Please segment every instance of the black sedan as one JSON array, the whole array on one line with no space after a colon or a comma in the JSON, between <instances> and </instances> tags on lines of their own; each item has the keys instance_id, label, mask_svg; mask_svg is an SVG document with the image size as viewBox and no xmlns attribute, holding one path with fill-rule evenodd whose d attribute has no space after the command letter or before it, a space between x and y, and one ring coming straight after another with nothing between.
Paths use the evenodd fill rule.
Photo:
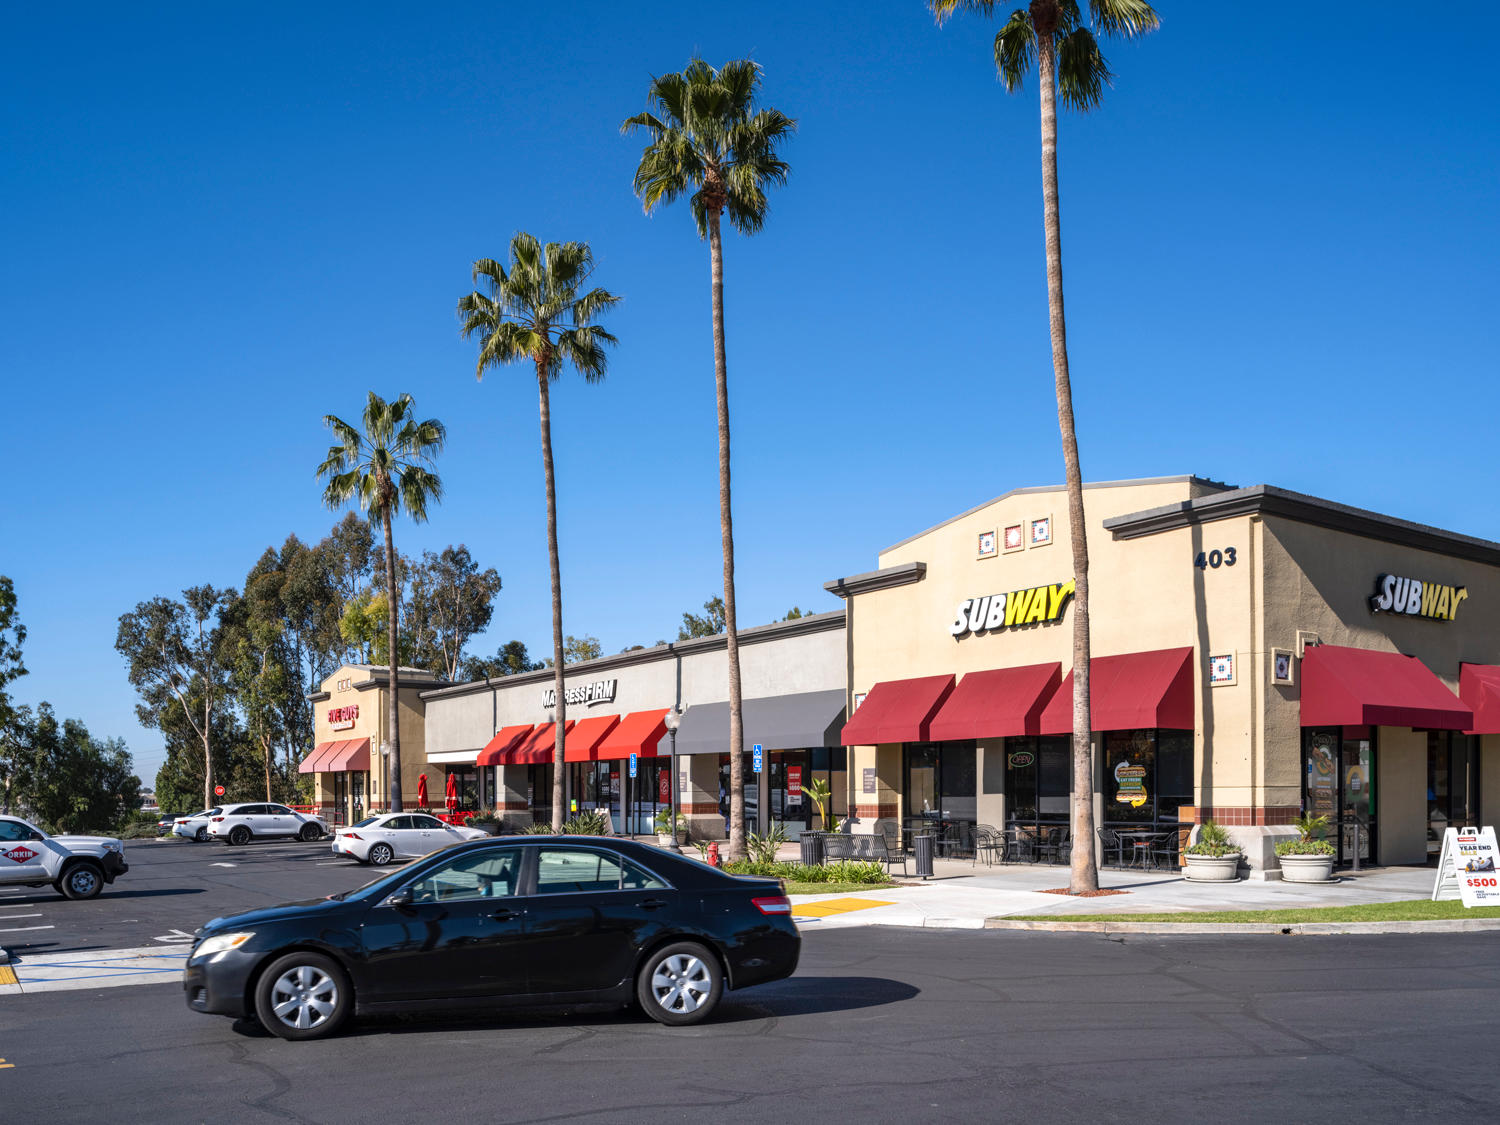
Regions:
<instances>
[{"instance_id":1,"label":"black sedan","mask_svg":"<svg viewBox=\"0 0 1500 1125\"><path fill-rule=\"evenodd\" d=\"M654 1019L668 1025L692 1025L712 1013L725 987L737 989L790 976L797 966L801 942L779 880L731 876L697 861L626 839L526 836L455 843L352 891L325 899L245 912L211 920L196 933L183 978L187 1003L194 1011L257 1019L284 1039L312 1039L331 1033L356 1012L436 1007L636 1002Z\"/></svg>"}]
</instances>

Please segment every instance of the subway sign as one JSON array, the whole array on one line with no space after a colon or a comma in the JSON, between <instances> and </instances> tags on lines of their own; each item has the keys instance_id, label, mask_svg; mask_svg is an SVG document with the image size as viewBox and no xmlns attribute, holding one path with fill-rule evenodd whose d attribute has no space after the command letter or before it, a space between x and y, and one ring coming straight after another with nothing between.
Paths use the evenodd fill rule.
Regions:
<instances>
[{"instance_id":1,"label":"subway sign","mask_svg":"<svg viewBox=\"0 0 1500 1125\"><path fill-rule=\"evenodd\" d=\"M1041 586L966 600L959 604L949 632L956 638L973 633L997 631L1001 629L1058 620L1067 602L1075 592L1075 580Z\"/></svg>"},{"instance_id":2,"label":"subway sign","mask_svg":"<svg viewBox=\"0 0 1500 1125\"><path fill-rule=\"evenodd\" d=\"M1469 596L1466 587L1445 585L1427 581L1387 574L1377 576L1375 592L1369 599L1372 614L1384 612L1417 616L1446 621L1454 621L1460 604Z\"/></svg>"}]
</instances>

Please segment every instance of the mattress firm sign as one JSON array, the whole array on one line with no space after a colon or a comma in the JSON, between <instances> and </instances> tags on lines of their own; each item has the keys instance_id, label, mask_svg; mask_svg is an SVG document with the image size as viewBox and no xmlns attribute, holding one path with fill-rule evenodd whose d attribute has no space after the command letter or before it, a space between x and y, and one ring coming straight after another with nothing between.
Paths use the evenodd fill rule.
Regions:
<instances>
[{"instance_id":1,"label":"mattress firm sign","mask_svg":"<svg viewBox=\"0 0 1500 1125\"><path fill-rule=\"evenodd\" d=\"M1064 607L1075 591L1075 580L965 600L958 605L950 631L956 639L972 633L989 632L1012 627L1058 620Z\"/></svg>"},{"instance_id":2,"label":"mattress firm sign","mask_svg":"<svg viewBox=\"0 0 1500 1125\"><path fill-rule=\"evenodd\" d=\"M1427 581L1387 574L1377 576L1375 593L1369 598L1372 613L1386 612L1426 617L1438 620L1453 621L1456 617L1460 603L1468 597L1467 588L1460 586L1449 586Z\"/></svg>"},{"instance_id":3,"label":"mattress firm sign","mask_svg":"<svg viewBox=\"0 0 1500 1125\"><path fill-rule=\"evenodd\" d=\"M602 703L612 703L616 695L617 679L608 679L565 687L564 696L565 703L570 706L577 705L591 706ZM554 707L556 700L555 688L548 688L543 690L542 705L544 709Z\"/></svg>"}]
</instances>

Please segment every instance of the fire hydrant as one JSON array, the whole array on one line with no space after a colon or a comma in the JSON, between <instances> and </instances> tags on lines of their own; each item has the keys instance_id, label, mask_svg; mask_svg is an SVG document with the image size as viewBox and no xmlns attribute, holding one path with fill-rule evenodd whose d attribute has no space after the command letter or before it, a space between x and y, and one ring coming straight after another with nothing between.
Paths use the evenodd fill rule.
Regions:
<instances>
[{"instance_id":1,"label":"fire hydrant","mask_svg":"<svg viewBox=\"0 0 1500 1125\"><path fill-rule=\"evenodd\" d=\"M708 847L707 856L707 861L710 866L715 867L721 867L720 852L718 842L711 842Z\"/></svg>"}]
</instances>

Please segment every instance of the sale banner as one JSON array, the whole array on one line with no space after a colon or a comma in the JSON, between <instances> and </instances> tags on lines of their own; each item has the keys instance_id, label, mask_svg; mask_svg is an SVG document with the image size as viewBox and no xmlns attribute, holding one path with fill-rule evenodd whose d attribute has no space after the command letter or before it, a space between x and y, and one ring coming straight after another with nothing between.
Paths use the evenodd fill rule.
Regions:
<instances>
[{"instance_id":1,"label":"sale banner","mask_svg":"<svg viewBox=\"0 0 1500 1125\"><path fill-rule=\"evenodd\" d=\"M1433 895L1434 900L1453 897L1454 884L1466 908L1500 905L1500 874L1497 870L1497 846L1494 828L1449 827L1445 831Z\"/></svg>"}]
</instances>

